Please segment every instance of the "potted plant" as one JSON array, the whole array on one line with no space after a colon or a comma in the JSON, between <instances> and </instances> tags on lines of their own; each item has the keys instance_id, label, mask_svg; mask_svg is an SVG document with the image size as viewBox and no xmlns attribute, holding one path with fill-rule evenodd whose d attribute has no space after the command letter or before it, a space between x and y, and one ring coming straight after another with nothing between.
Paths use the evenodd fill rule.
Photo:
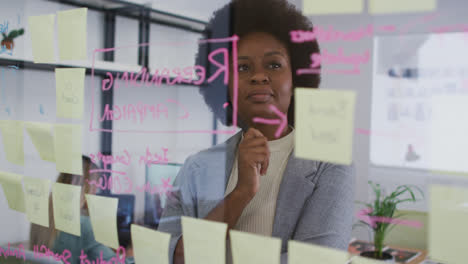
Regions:
<instances>
[{"instance_id":1,"label":"potted plant","mask_svg":"<svg viewBox=\"0 0 468 264\"><path fill-rule=\"evenodd\" d=\"M3 37L3 39L0 44L2 48L6 49L7 50L13 50L14 46L14 41L13 43L14 38L15 38L24 34L24 29L20 28L22 29L14 30L12 30L8 35L4 32L2 33Z\"/></svg>"},{"instance_id":2,"label":"potted plant","mask_svg":"<svg viewBox=\"0 0 468 264\"><path fill-rule=\"evenodd\" d=\"M385 195L382 190L380 184L376 184L369 180L369 184L372 188L375 195L375 200L371 203L363 203L367 208L362 209L358 214L359 224L369 227L373 230L374 242L374 251L361 252L361 256L392 262L393 262L393 256L382 251L384 247L384 241L386 236L395 226L400 224L418 227L419 223L413 221L403 220L401 218L404 214L395 215L396 210L398 205L405 202L416 202L415 189L420 193L421 197L425 196L419 187L411 185L399 185L393 192L386 196ZM405 196L405 194L409 194L409 196Z\"/></svg>"}]
</instances>

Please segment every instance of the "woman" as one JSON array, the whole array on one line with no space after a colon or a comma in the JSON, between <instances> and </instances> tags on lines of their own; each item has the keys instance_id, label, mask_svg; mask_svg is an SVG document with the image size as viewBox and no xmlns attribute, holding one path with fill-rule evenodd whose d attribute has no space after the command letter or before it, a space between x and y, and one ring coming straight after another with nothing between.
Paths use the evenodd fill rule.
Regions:
<instances>
[{"instance_id":1,"label":"woman","mask_svg":"<svg viewBox=\"0 0 468 264\"><path fill-rule=\"evenodd\" d=\"M32 251L35 245L40 246L45 245L54 252L60 254L65 250L71 251L71 257L68 261L72 264L76 264L81 263L80 259L81 251L86 254L88 260L92 260L101 259L101 253L103 260L110 260L116 257L116 253L111 249L101 244L95 240L90 220L86 201L85 194L97 194L97 186L88 184L88 182L99 180L99 173L91 173L88 171L98 169L97 165L93 163L89 157L82 156L83 166L83 176L64 173L60 173L57 179L57 183L69 184L81 186L81 197L80 201L81 215L80 219L81 225L81 236L77 236L55 229L54 218L53 213L52 194L50 195L49 204L49 228L43 227L35 224L31 224L30 239L30 248ZM128 259L127 263L133 262L133 259Z\"/></svg>"},{"instance_id":2,"label":"woman","mask_svg":"<svg viewBox=\"0 0 468 264\"><path fill-rule=\"evenodd\" d=\"M228 223L228 228L264 235L282 238L281 262L286 264L288 239L346 250L350 237L353 216L354 184L354 171L351 167L295 158L293 153L294 139L294 87L318 87L320 80L318 75L295 75L296 69L308 67L310 54L319 53L318 43L293 44L289 40L289 32L293 30L312 30L312 24L285 0L234 0L215 13L206 30L208 38L225 38L226 34L239 36L238 51L238 120L241 131L222 144L196 154L187 159L175 182L177 189L169 198L158 230L172 234L170 248L170 263L184 263L182 234L179 216L189 216ZM230 124L231 106L225 112L220 101L225 93L220 86L215 87L201 86L201 93L216 116ZM278 138L274 135L278 127L254 122L253 118L278 119L272 106L287 116L289 126L283 129ZM233 84L231 79L226 100L230 103L233 96ZM232 21L231 32L219 28L227 21ZM199 60L207 53L206 47L200 47Z\"/></svg>"}]
</instances>

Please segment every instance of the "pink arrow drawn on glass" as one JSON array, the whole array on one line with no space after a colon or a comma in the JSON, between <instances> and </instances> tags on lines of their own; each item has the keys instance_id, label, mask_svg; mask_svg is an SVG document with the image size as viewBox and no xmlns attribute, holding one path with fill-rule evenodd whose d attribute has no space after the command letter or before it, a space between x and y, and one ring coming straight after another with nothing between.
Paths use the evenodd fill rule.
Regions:
<instances>
[{"instance_id":1,"label":"pink arrow drawn on glass","mask_svg":"<svg viewBox=\"0 0 468 264\"><path fill-rule=\"evenodd\" d=\"M273 125L279 125L278 129L276 130L275 135L276 138L280 137L281 133L285 128L287 124L287 116L280 111L273 105L269 105L269 107L274 113L280 117L280 119L268 119L257 117L253 117L253 122L266 124Z\"/></svg>"},{"instance_id":2,"label":"pink arrow drawn on glass","mask_svg":"<svg viewBox=\"0 0 468 264\"><path fill-rule=\"evenodd\" d=\"M394 224L399 225L403 225L412 227L416 228L420 228L424 225L421 222L417 221L398 219L388 217L376 216L371 216L367 215L374 211L370 208L366 208L361 210L357 213L357 215L358 219L366 223L373 228L375 228L377 222Z\"/></svg>"}]
</instances>

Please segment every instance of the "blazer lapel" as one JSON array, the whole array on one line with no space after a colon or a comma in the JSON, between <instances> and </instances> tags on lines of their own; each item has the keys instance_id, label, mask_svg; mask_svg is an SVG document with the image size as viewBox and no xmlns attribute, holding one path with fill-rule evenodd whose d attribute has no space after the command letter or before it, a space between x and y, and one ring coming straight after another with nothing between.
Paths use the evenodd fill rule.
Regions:
<instances>
[{"instance_id":1,"label":"blazer lapel","mask_svg":"<svg viewBox=\"0 0 468 264\"><path fill-rule=\"evenodd\" d=\"M290 156L284 172L277 199L276 209L273 228L272 236L282 238L282 253L287 249L287 242L290 238L297 221L301 213L304 204L306 200L313 192L315 185L309 177L312 176L317 169L317 165L315 161L300 159L294 157L294 151Z\"/></svg>"},{"instance_id":2,"label":"blazer lapel","mask_svg":"<svg viewBox=\"0 0 468 264\"><path fill-rule=\"evenodd\" d=\"M229 179L230 176L232 171L233 165L237 151L238 144L241 138L242 132L243 131L240 131L226 141L226 146L225 167L225 183L224 190L226 190Z\"/></svg>"}]
</instances>

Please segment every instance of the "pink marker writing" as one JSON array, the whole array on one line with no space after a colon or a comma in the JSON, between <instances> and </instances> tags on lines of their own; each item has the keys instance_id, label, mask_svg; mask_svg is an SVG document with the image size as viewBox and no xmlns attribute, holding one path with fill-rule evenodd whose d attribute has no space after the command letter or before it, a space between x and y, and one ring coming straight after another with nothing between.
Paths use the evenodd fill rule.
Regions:
<instances>
[{"instance_id":1,"label":"pink marker writing","mask_svg":"<svg viewBox=\"0 0 468 264\"><path fill-rule=\"evenodd\" d=\"M113 155L115 156L109 155L104 155L100 152L99 151L97 155L93 154L90 154L91 161L94 163L98 163L98 162L102 161L104 169L105 168L107 168L109 164L114 164L119 163L125 165L130 165L131 161L131 156L127 150L124 150L124 155Z\"/></svg>"},{"instance_id":2,"label":"pink marker writing","mask_svg":"<svg viewBox=\"0 0 468 264\"><path fill-rule=\"evenodd\" d=\"M11 250L10 243L8 243L8 247L9 248L5 249L2 247L0 247L0 258L2 255L5 259L11 256L13 256L18 259L23 258L23 260L26 260L24 245L20 244L17 249L16 247L13 251L12 248Z\"/></svg>"},{"instance_id":3,"label":"pink marker writing","mask_svg":"<svg viewBox=\"0 0 468 264\"><path fill-rule=\"evenodd\" d=\"M367 208L360 210L357 214L358 219L366 223L372 227L372 228L376 228L378 222L382 223L386 223L398 225L403 225L412 227L416 228L420 228L424 225L421 222L417 221L398 219L388 217L376 216L372 216L368 215L374 211L370 208Z\"/></svg>"},{"instance_id":4,"label":"pink marker writing","mask_svg":"<svg viewBox=\"0 0 468 264\"><path fill-rule=\"evenodd\" d=\"M70 259L72 255L70 251L70 250L67 249L63 250L62 254L56 253L55 253L44 245L39 246L34 244L33 249L33 255L35 259L44 258L48 258L48 259L52 258L57 261L61 261L65 264L70 264L69 259Z\"/></svg>"},{"instance_id":5,"label":"pink marker writing","mask_svg":"<svg viewBox=\"0 0 468 264\"><path fill-rule=\"evenodd\" d=\"M161 155L155 152L156 153L151 153L151 150L150 152L149 147L146 148L146 153L144 156L140 156L139 162L141 166L142 162L143 163L146 165L153 164L167 164L168 162L167 153L168 149L166 148L162 148L163 153Z\"/></svg>"},{"instance_id":6,"label":"pink marker writing","mask_svg":"<svg viewBox=\"0 0 468 264\"><path fill-rule=\"evenodd\" d=\"M182 69L177 67L173 69L163 68L162 70L158 69L155 70L152 76L151 75L146 68L142 68L139 72L135 73L124 72L121 76L119 72L115 76L110 72L106 73L107 78L102 81L101 86L102 91L109 91L112 87L117 90L119 87L118 82L114 82L114 80L119 80L124 83L127 88L129 85L137 87L154 85L155 86L159 86L164 83L171 86L177 84L189 84L200 85L205 82L206 77L206 70L203 66L197 65L195 66L189 66ZM208 61L217 68L216 70L212 75L208 77L207 82L210 83L217 79L221 75L223 75L223 81L227 86L229 78L229 51L225 48L220 48L211 52L208 56ZM216 59L217 55L222 55L222 62ZM193 79L195 73L198 79Z\"/></svg>"},{"instance_id":7,"label":"pink marker writing","mask_svg":"<svg viewBox=\"0 0 468 264\"><path fill-rule=\"evenodd\" d=\"M149 115L154 120L158 120L162 118L169 119L169 118L186 119L189 117L189 113L186 107L176 100L174 99L167 99L166 103L162 103L154 104L150 105L139 102L137 104L113 105L111 109L110 104L106 104L104 108L104 112L102 116L99 120L101 122L108 120L116 121L119 120L131 120L135 123L143 123ZM169 110L168 105L172 104L177 106L178 110L182 110L184 114L177 116L171 116ZM173 111L174 113L179 111Z\"/></svg>"},{"instance_id":8,"label":"pink marker writing","mask_svg":"<svg viewBox=\"0 0 468 264\"><path fill-rule=\"evenodd\" d=\"M126 253L124 248L121 245L116 251L116 255L109 260L104 260L102 250L100 253L100 257L95 260L88 260L88 256L85 254L83 250L81 250L81 253L79 258L81 264L95 264L93 263L100 264L125 264Z\"/></svg>"},{"instance_id":9,"label":"pink marker writing","mask_svg":"<svg viewBox=\"0 0 468 264\"><path fill-rule=\"evenodd\" d=\"M273 105L269 105L270 110L274 112L279 118L280 119L268 119L257 117L253 117L253 122L257 123L261 123L269 125L279 125L278 128L275 133L275 137L278 138L281 134L281 133L286 127L288 123L287 118L288 117Z\"/></svg>"},{"instance_id":10,"label":"pink marker writing","mask_svg":"<svg viewBox=\"0 0 468 264\"><path fill-rule=\"evenodd\" d=\"M290 32L290 36L291 42L296 43L301 43L313 41L327 42L338 41L358 41L364 38L373 36L375 32L392 32L396 30L396 27L392 25L387 25L377 28L373 25L369 24L369 25L347 32L334 29L332 25L327 28L323 28L319 26L314 27L312 31L294 30Z\"/></svg>"},{"instance_id":11,"label":"pink marker writing","mask_svg":"<svg viewBox=\"0 0 468 264\"><path fill-rule=\"evenodd\" d=\"M139 192L153 194L168 194L172 190L173 186L170 182L172 178L168 177L167 179L161 178L162 183L157 185L151 185L148 181L143 185L137 186L130 178L126 176L123 180L123 185L120 178L121 177L107 176L103 175L97 180L86 180L89 185L97 188L101 190L111 190L117 194L127 193L131 193L135 190Z\"/></svg>"},{"instance_id":12,"label":"pink marker writing","mask_svg":"<svg viewBox=\"0 0 468 264\"><path fill-rule=\"evenodd\" d=\"M321 65L326 64L349 64L354 66L353 69L359 69L359 65L369 62L370 56L370 51L366 50L362 55L358 54L345 55L342 48L339 48L337 54L330 53L327 49L324 49L322 53L315 53L311 54L310 59L311 57L311 63L310 68L317 68Z\"/></svg>"}]
</instances>

